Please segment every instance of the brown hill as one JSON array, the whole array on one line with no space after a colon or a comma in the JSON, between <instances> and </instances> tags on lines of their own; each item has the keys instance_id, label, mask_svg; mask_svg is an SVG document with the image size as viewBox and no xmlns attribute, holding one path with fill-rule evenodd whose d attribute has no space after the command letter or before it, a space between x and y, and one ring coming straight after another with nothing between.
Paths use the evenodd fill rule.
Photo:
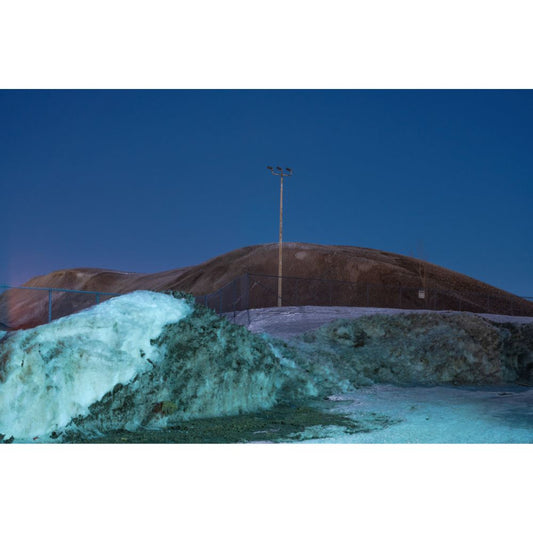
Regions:
<instances>
[{"instance_id":1,"label":"brown hill","mask_svg":"<svg viewBox=\"0 0 533 533\"><path fill-rule=\"evenodd\" d=\"M284 243L283 305L338 305L413 308L451 309L508 314L533 315L533 303L464 275L424 261L401 255L366 248L298 243ZM23 286L120 293L125 293L140 289L161 291L170 290L184 290L197 296L212 295L199 300L221 311L250 308L276 306L278 249L277 243L244 247L219 256L195 266L151 274L130 273L92 268L79 268L57 271L32 279ZM33 326L47 321L49 297L48 291L12 289L0 296L0 321L16 328ZM52 296L53 319L95 304L95 296L54 292ZM419 289L425 289L424 299L419 297Z\"/></svg>"}]
</instances>

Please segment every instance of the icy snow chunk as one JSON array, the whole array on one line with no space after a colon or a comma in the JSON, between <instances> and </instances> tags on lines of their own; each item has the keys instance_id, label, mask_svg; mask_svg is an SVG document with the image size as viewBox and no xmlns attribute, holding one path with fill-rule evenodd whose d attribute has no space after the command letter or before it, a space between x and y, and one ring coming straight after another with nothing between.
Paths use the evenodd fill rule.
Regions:
<instances>
[{"instance_id":1,"label":"icy snow chunk","mask_svg":"<svg viewBox=\"0 0 533 533\"><path fill-rule=\"evenodd\" d=\"M168 325L154 343L165 351L165 357L148 372L138 376L135 381L124 387L119 387L92 406L89 416L74 420L65 430L67 439L124 429L130 431L178 427L184 420L236 415L270 408L287 395L298 394L306 387L298 381L299 374L297 369L287 368L281 364L267 341L250 333L245 328L231 324L203 306L195 306L193 312L182 321Z\"/></svg>"},{"instance_id":2,"label":"icy snow chunk","mask_svg":"<svg viewBox=\"0 0 533 533\"><path fill-rule=\"evenodd\" d=\"M99 305L36 328L11 334L0 345L0 433L22 439L43 435L64 427L75 416L87 414L89 406L100 399L117 384L127 384L138 374L149 370L162 356L162 351L150 342L160 335L165 325L177 322L191 313L191 305L168 295L146 291L137 291L107 301Z\"/></svg>"}]
</instances>

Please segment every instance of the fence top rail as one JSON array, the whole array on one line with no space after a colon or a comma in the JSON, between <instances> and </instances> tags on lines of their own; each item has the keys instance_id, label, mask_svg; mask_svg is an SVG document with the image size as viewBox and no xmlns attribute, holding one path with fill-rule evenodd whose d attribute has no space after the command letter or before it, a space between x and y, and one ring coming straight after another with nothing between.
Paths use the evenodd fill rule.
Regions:
<instances>
[{"instance_id":1,"label":"fence top rail","mask_svg":"<svg viewBox=\"0 0 533 533\"><path fill-rule=\"evenodd\" d=\"M77 290L58 288L34 287L14 286L4 285L0 285L0 289L32 290L51 291L59 292L76 293L92 295L118 296L123 295L120 293L112 293L96 291L89 291Z\"/></svg>"}]
</instances>

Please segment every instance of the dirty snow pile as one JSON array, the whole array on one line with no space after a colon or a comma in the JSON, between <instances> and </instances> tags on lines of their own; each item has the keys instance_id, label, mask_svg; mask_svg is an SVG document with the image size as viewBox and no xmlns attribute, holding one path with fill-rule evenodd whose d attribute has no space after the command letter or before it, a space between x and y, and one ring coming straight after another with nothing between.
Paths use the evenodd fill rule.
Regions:
<instances>
[{"instance_id":1,"label":"dirty snow pile","mask_svg":"<svg viewBox=\"0 0 533 533\"><path fill-rule=\"evenodd\" d=\"M0 339L0 440L33 441L68 440L80 435L88 438L119 430L134 431L177 427L185 420L251 413L270 408L282 402L305 401L310 398L356 393L363 387L383 383L402 385L533 384L533 324L496 324L470 314L410 314L364 316L354 320L338 320L301 336L285 340L252 333L242 326L233 324L204 307L195 305L192 298L137 290L81 312L26 331L9 332Z\"/></svg>"},{"instance_id":2,"label":"dirty snow pile","mask_svg":"<svg viewBox=\"0 0 533 533\"><path fill-rule=\"evenodd\" d=\"M205 308L199 308L185 299L147 291L137 291L108 301L81 312L29 330L12 332L0 340L0 434L4 437L12 436L18 441L55 438L61 433L78 432L89 436L116 429L160 428L184 419L235 414L271 407L277 400L278 391L282 391L286 377L279 357L268 342L240 327L232 325Z\"/></svg>"},{"instance_id":3,"label":"dirty snow pile","mask_svg":"<svg viewBox=\"0 0 533 533\"><path fill-rule=\"evenodd\" d=\"M355 320L338 320L289 340L277 340L281 350L292 353L290 358L313 375L315 386L334 392L340 384L344 385L337 392L346 391L352 386L363 386L384 383L404 385L425 385L448 384L453 385L510 383L533 384L533 324L496 324L470 313L425 313L411 314L363 316Z\"/></svg>"},{"instance_id":4,"label":"dirty snow pile","mask_svg":"<svg viewBox=\"0 0 533 533\"><path fill-rule=\"evenodd\" d=\"M159 335L166 324L179 321L191 312L190 306L183 301L161 294L141 291L108 301L92 308L33 329L8 334L0 342L0 432L24 439L45 434L65 426L74 416L88 414L90 405L97 401L117 384L130 382L137 374L151 369L162 357L162 351L149 341Z\"/></svg>"}]
</instances>

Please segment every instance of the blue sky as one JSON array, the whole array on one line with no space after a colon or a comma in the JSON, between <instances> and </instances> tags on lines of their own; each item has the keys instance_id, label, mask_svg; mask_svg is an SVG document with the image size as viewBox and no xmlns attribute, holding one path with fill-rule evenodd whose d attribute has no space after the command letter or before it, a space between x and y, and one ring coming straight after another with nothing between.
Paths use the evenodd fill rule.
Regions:
<instances>
[{"instance_id":1,"label":"blue sky","mask_svg":"<svg viewBox=\"0 0 533 533\"><path fill-rule=\"evenodd\" d=\"M194 264L242 246L278 241L279 181L266 170L266 165L289 166L295 170L285 187L284 240L369 247L419 257L521 295L533 296L533 232L531 201L533 194L533 90L399 90L83 91L0 91L0 151L2 250L0 260L0 282L19 285L33 276L68 267L90 266L132 271L154 272Z\"/></svg>"}]
</instances>

